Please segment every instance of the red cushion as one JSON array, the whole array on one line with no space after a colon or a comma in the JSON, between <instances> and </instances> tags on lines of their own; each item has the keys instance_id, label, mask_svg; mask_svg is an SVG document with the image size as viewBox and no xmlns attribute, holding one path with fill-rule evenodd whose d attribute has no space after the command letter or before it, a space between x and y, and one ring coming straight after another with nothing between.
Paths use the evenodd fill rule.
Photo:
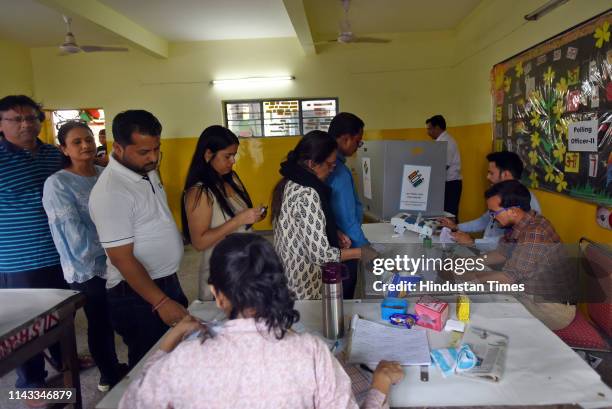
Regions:
<instances>
[{"instance_id":1,"label":"red cushion","mask_svg":"<svg viewBox=\"0 0 612 409\"><path fill-rule=\"evenodd\" d=\"M557 335L572 348L577 348L598 349L605 350L609 349L609 345L601 336L593 326L580 311L577 311L575 318L568 326L559 330L552 331Z\"/></svg>"},{"instance_id":2,"label":"red cushion","mask_svg":"<svg viewBox=\"0 0 612 409\"><path fill-rule=\"evenodd\" d=\"M612 304L608 303L593 303L588 305L588 312L590 317L595 324L609 336L612 337Z\"/></svg>"}]
</instances>

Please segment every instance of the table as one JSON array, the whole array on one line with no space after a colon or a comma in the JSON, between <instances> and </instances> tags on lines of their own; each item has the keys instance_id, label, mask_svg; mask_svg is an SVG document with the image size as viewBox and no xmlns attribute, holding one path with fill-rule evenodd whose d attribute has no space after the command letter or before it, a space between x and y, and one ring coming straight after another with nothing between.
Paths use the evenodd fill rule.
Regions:
<instances>
[{"instance_id":1,"label":"table","mask_svg":"<svg viewBox=\"0 0 612 409\"><path fill-rule=\"evenodd\" d=\"M53 289L0 289L0 376L5 375L35 355L40 353L53 344L59 342L61 347L64 372L63 376L65 388L76 388L76 402L73 406L78 409L82 407L78 360L74 324L74 317L76 310L84 305L85 297L78 291Z\"/></svg>"},{"instance_id":2,"label":"table","mask_svg":"<svg viewBox=\"0 0 612 409\"><path fill-rule=\"evenodd\" d=\"M438 234L432 237L433 248L424 248L422 239L416 232L406 231L402 234L395 233L393 226L389 223L372 223L361 225L364 233L368 240L379 253L380 258L393 258L397 255L406 256L416 259L421 257L437 259L444 259L448 257L472 257L476 254L467 246L453 244L447 245L443 250ZM362 261L359 268L358 293L362 298L380 298L384 296L383 292L376 291L373 287L375 281L389 282L392 273L385 273L379 277L373 274L371 265L367 265ZM422 269L418 274L425 281L439 282L438 272L432 269ZM439 292L420 292L420 294L429 294L438 295ZM490 269L486 266L485 271Z\"/></svg>"},{"instance_id":3,"label":"table","mask_svg":"<svg viewBox=\"0 0 612 409\"><path fill-rule=\"evenodd\" d=\"M574 352L520 304L508 296L489 294L472 297L472 311L470 324L506 334L509 338L505 373L501 382L495 384L458 377L443 379L437 368L429 367L429 382L420 382L418 367L405 367L406 376L401 383L393 387L390 397L391 407L515 405L550 405L566 403L578 403L587 408L606 407L612 406L612 390L602 382L598 374L592 369ZM302 324L310 331L317 332L321 330L321 305L319 300L296 301L296 308L300 311ZM379 303L374 300L345 300L344 311L347 318L356 313L364 318L379 321ZM223 317L223 313L217 309L213 302L194 302L189 309L192 314L202 319L210 320ZM97 405L97 409L114 409L130 381L124 379ZM445 332L427 331L431 349L448 346L451 335ZM136 377L142 369L142 361L128 375L130 380ZM450 303L451 315L454 316L454 304ZM414 299L410 299L410 305L414 307Z\"/></svg>"}]
</instances>

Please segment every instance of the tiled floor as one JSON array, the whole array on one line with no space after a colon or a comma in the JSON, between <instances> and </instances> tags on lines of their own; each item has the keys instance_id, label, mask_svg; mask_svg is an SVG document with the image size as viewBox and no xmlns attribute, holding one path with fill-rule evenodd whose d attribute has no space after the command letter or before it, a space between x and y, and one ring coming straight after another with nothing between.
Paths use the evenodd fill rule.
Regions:
<instances>
[{"instance_id":1,"label":"tiled floor","mask_svg":"<svg viewBox=\"0 0 612 409\"><path fill-rule=\"evenodd\" d=\"M187 245L179 274L182 287L190 302L195 299L197 292L197 278L200 254ZM81 372L81 379L84 409L93 409L98 401L102 398L103 394L97 390L97 383L99 379L99 373L97 367ZM0 409L14 409L24 407L19 403L8 400L8 390L13 388L16 376L13 371L0 379ZM76 332L78 349L80 353L87 353L86 330L87 326L82 310L77 313L76 320ZM597 369L606 383L612 386L612 354L594 354L604 359ZM127 362L127 350L118 336L116 340L118 354L121 361ZM61 380L51 374L49 381L54 384L60 385ZM270 239L271 235L265 234L266 238Z\"/></svg>"}]
</instances>

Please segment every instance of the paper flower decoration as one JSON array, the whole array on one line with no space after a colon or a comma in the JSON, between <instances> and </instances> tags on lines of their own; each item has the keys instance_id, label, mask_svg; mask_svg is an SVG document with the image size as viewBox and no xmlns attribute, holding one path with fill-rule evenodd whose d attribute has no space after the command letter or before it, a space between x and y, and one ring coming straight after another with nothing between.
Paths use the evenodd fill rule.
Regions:
<instances>
[{"instance_id":1,"label":"paper flower decoration","mask_svg":"<svg viewBox=\"0 0 612 409\"><path fill-rule=\"evenodd\" d=\"M555 177L555 181L557 184L556 190L559 192L563 191L561 190L566 190L568 185L567 181L564 180L564 173L560 173Z\"/></svg>"},{"instance_id":2,"label":"paper flower decoration","mask_svg":"<svg viewBox=\"0 0 612 409\"><path fill-rule=\"evenodd\" d=\"M538 132L536 130L531 136L531 145L534 149L538 147L540 143L540 136Z\"/></svg>"},{"instance_id":3,"label":"paper flower decoration","mask_svg":"<svg viewBox=\"0 0 612 409\"><path fill-rule=\"evenodd\" d=\"M602 48L605 42L609 42L610 38L610 33L609 29L610 25L606 20L602 25L601 27L597 27L593 36L596 40L595 45L598 48Z\"/></svg>"},{"instance_id":4,"label":"paper flower decoration","mask_svg":"<svg viewBox=\"0 0 612 409\"><path fill-rule=\"evenodd\" d=\"M530 162L531 165L536 165L538 161L538 156L536 152L537 151L530 151L528 155Z\"/></svg>"},{"instance_id":5,"label":"paper flower decoration","mask_svg":"<svg viewBox=\"0 0 612 409\"><path fill-rule=\"evenodd\" d=\"M543 78L545 83L550 84L553 82L556 75L556 73L554 72L550 66L549 65L547 72L546 71L543 75Z\"/></svg>"},{"instance_id":6,"label":"paper flower decoration","mask_svg":"<svg viewBox=\"0 0 612 409\"><path fill-rule=\"evenodd\" d=\"M500 70L495 73L495 88L496 90L500 90L503 87L504 83L505 76L503 71Z\"/></svg>"},{"instance_id":7,"label":"paper flower decoration","mask_svg":"<svg viewBox=\"0 0 612 409\"><path fill-rule=\"evenodd\" d=\"M559 93L563 94L567 92L568 88L568 84L565 78L566 77L561 77L559 82L556 85L556 89Z\"/></svg>"},{"instance_id":8,"label":"paper flower decoration","mask_svg":"<svg viewBox=\"0 0 612 409\"><path fill-rule=\"evenodd\" d=\"M546 173L545 178L544 178L546 182L552 182L555 178L554 173L554 169L552 166L548 165L546 165L545 168Z\"/></svg>"},{"instance_id":9,"label":"paper flower decoration","mask_svg":"<svg viewBox=\"0 0 612 409\"><path fill-rule=\"evenodd\" d=\"M512 79L511 77L505 77L504 80L504 90L505 92L509 92L510 90Z\"/></svg>"},{"instance_id":10,"label":"paper flower decoration","mask_svg":"<svg viewBox=\"0 0 612 409\"><path fill-rule=\"evenodd\" d=\"M567 134L568 130L567 122L564 120L560 120L556 122L555 128L559 135L565 138L567 138Z\"/></svg>"},{"instance_id":11,"label":"paper flower decoration","mask_svg":"<svg viewBox=\"0 0 612 409\"><path fill-rule=\"evenodd\" d=\"M539 127L540 125L540 114L536 111L535 110L531 112L532 118L530 121L531 125L535 127Z\"/></svg>"},{"instance_id":12,"label":"paper flower decoration","mask_svg":"<svg viewBox=\"0 0 612 409\"><path fill-rule=\"evenodd\" d=\"M553 155L558 161L563 162L566 151L566 146L562 143L557 143L556 148L553 152Z\"/></svg>"},{"instance_id":13,"label":"paper flower decoration","mask_svg":"<svg viewBox=\"0 0 612 409\"><path fill-rule=\"evenodd\" d=\"M515 66L515 72L516 78L520 78L523 74L524 72L523 65L521 61L519 61Z\"/></svg>"},{"instance_id":14,"label":"paper flower decoration","mask_svg":"<svg viewBox=\"0 0 612 409\"><path fill-rule=\"evenodd\" d=\"M553 111L557 119L560 119L562 114L565 112L564 100L558 100L553 108Z\"/></svg>"},{"instance_id":15,"label":"paper flower decoration","mask_svg":"<svg viewBox=\"0 0 612 409\"><path fill-rule=\"evenodd\" d=\"M533 188L538 188L539 186L538 177L537 173L533 171L533 172L530 173L529 178L531 180L530 187Z\"/></svg>"}]
</instances>

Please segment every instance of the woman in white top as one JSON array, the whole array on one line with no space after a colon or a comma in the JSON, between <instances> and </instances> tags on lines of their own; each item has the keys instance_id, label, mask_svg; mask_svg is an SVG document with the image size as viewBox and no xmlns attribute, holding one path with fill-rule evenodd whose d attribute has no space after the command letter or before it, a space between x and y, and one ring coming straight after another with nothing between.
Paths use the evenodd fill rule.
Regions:
<instances>
[{"instance_id":1,"label":"woman in white top","mask_svg":"<svg viewBox=\"0 0 612 409\"><path fill-rule=\"evenodd\" d=\"M287 155L287 160L281 164L280 172L283 177L275 188L273 195L272 212L275 248L283 263L288 279L290 288L295 292L298 299L321 299L321 265L328 262L336 262L362 258L362 248L341 248L339 236L330 202L331 190L324 182L336 166L336 141L324 131L311 131L300 140L294 150Z\"/></svg>"},{"instance_id":2,"label":"woman in white top","mask_svg":"<svg viewBox=\"0 0 612 409\"><path fill-rule=\"evenodd\" d=\"M196 249L203 252L199 274L199 286L198 299L203 300L211 300L212 296L207 283L209 275L209 259L216 244L231 233L245 231L253 224L263 219L266 213L264 207L253 208L249 194L233 168L239 144L239 140L231 130L218 125L214 125L205 129L200 136L191 163L187 177L183 197L182 220L184 237Z\"/></svg>"}]
</instances>

